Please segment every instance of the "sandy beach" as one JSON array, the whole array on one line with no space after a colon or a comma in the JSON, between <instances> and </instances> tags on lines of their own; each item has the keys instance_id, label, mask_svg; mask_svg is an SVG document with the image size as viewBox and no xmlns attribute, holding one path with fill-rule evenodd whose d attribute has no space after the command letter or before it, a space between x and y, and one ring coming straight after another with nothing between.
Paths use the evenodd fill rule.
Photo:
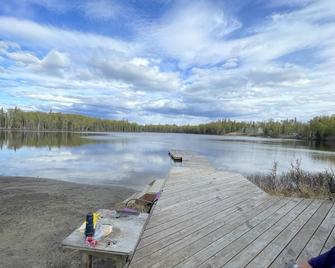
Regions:
<instances>
[{"instance_id":1,"label":"sandy beach","mask_svg":"<svg viewBox=\"0 0 335 268\"><path fill-rule=\"evenodd\" d=\"M87 212L94 211L99 208L112 208L114 204L126 198L134 192L128 188L85 185L53 180L34 178L10 177L0 177L0 267L13 267L18 268L23 267L27 268L32 267L36 268L43 267L79 267L80 261L80 257L78 253L71 251L62 249L61 244L62 240L81 224L84 219ZM110 267L110 264L100 260L96 260L100 264L96 267Z\"/></svg>"}]
</instances>

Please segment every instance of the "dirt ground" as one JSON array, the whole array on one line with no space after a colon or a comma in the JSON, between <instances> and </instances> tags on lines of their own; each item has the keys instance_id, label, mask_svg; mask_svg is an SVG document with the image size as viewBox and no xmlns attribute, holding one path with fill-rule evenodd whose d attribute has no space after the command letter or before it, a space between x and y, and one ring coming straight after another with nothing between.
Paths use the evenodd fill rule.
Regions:
<instances>
[{"instance_id":1,"label":"dirt ground","mask_svg":"<svg viewBox=\"0 0 335 268\"><path fill-rule=\"evenodd\" d=\"M84 185L53 180L30 178L8 177L0 177L0 267L13 268L66 267L79 267L80 261L79 253L68 250L63 250L61 247L62 240L81 224L85 218L87 212L94 211L99 208L112 208L116 202L123 200L133 193L133 190L119 187L108 187ZM111 263L100 260L95 260L95 267L112 267Z\"/></svg>"}]
</instances>

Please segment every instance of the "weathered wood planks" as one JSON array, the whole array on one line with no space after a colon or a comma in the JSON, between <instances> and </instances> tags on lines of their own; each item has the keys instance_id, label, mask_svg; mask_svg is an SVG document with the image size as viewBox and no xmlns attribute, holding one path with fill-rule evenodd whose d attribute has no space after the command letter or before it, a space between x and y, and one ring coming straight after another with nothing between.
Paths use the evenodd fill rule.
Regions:
<instances>
[{"instance_id":1,"label":"weathered wood planks","mask_svg":"<svg viewBox=\"0 0 335 268\"><path fill-rule=\"evenodd\" d=\"M268 267L284 267L287 263L306 260L333 246L335 242L335 207L333 202L322 200L312 200L269 196L242 176L236 173L215 170L207 159L195 153L174 150L172 155L182 157L182 165L172 167L166 180L163 193L153 212L140 241L130 265L131 268L140 267Z\"/></svg>"},{"instance_id":2,"label":"weathered wood planks","mask_svg":"<svg viewBox=\"0 0 335 268\"><path fill-rule=\"evenodd\" d=\"M177 154L179 153L176 152L176 151L172 150L168 152L169 156L175 161L178 162L182 162L182 156Z\"/></svg>"}]
</instances>

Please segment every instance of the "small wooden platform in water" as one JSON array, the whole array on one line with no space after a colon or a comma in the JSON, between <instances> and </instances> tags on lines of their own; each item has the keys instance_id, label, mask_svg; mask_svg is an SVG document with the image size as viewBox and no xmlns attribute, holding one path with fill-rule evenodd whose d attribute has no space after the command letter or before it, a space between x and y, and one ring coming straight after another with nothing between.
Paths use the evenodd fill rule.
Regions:
<instances>
[{"instance_id":1,"label":"small wooden platform in water","mask_svg":"<svg viewBox=\"0 0 335 268\"><path fill-rule=\"evenodd\" d=\"M178 151L174 150L170 150L168 153L172 160L176 161L177 162L182 162L182 157L179 153L178 155Z\"/></svg>"},{"instance_id":2,"label":"small wooden platform in water","mask_svg":"<svg viewBox=\"0 0 335 268\"><path fill-rule=\"evenodd\" d=\"M314 200L298 198L287 198L270 196L239 174L215 170L204 157L190 152L175 151L183 160L182 165L173 167L168 176L161 198L154 209L130 264L130 268L141 267L237 267L284 267L296 260L301 261L306 260L323 252L335 245L335 208L333 202L325 200Z\"/></svg>"}]
</instances>

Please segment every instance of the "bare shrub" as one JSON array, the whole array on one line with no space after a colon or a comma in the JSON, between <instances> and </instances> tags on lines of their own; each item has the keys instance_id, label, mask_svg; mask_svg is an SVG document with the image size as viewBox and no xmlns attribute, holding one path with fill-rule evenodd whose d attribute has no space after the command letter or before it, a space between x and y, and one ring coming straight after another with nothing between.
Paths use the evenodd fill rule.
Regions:
<instances>
[{"instance_id":1,"label":"bare shrub","mask_svg":"<svg viewBox=\"0 0 335 268\"><path fill-rule=\"evenodd\" d=\"M275 161L272 168L271 168L269 173L267 174L258 173L250 175L247 178L252 182L261 188L265 190L270 193L275 193L277 188L276 182L277 180L277 169L278 163L276 162Z\"/></svg>"},{"instance_id":2,"label":"bare shrub","mask_svg":"<svg viewBox=\"0 0 335 268\"><path fill-rule=\"evenodd\" d=\"M335 174L332 168L319 172L312 173L304 170L301 167L301 160L298 159L291 163L291 168L286 172L278 174L277 169L278 164L276 161L268 174L260 173L254 174L247 176L249 180L268 193L276 195L295 196L309 198L327 198L331 199L334 197L335 189Z\"/></svg>"}]
</instances>

